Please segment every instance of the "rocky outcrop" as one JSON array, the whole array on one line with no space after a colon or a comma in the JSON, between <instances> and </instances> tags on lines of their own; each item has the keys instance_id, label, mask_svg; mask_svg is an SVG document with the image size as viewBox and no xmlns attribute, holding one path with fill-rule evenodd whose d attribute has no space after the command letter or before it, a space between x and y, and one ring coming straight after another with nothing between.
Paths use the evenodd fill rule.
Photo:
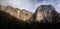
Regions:
<instances>
[{"instance_id":1,"label":"rocky outcrop","mask_svg":"<svg viewBox=\"0 0 60 29\"><path fill-rule=\"evenodd\" d=\"M42 5L38 7L35 12L34 15L35 20L39 21L39 22L43 21L44 22L48 22L46 21L51 22L52 22L56 20L57 21L59 17L59 21L60 19L60 18L57 11L55 11L55 8L51 5Z\"/></svg>"},{"instance_id":2,"label":"rocky outcrop","mask_svg":"<svg viewBox=\"0 0 60 29\"><path fill-rule=\"evenodd\" d=\"M1 4L0 8L0 12L2 10L3 11L19 19L20 20L26 21L34 14L30 12L25 10L26 9L21 10L23 9L14 8L10 6L2 6Z\"/></svg>"}]
</instances>

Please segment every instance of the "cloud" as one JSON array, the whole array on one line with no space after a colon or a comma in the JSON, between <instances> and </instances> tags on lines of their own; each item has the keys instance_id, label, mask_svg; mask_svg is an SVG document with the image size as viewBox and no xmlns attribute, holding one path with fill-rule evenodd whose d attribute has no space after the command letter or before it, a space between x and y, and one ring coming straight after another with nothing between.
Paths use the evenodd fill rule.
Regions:
<instances>
[{"instance_id":1,"label":"cloud","mask_svg":"<svg viewBox=\"0 0 60 29\"><path fill-rule=\"evenodd\" d=\"M0 4L5 5L10 5L17 8L24 9L29 10L27 11L35 12L36 8L40 5L44 5L42 4L47 5L53 5L55 7L56 11L58 11L60 14L59 10L60 6L60 0L0 0Z\"/></svg>"}]
</instances>

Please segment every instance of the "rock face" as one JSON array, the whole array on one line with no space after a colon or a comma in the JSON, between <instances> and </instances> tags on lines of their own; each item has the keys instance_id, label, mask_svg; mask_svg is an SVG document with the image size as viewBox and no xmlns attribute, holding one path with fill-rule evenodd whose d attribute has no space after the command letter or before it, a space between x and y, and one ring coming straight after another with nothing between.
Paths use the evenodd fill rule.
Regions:
<instances>
[{"instance_id":1,"label":"rock face","mask_svg":"<svg viewBox=\"0 0 60 29\"><path fill-rule=\"evenodd\" d=\"M42 5L37 8L34 14L31 12L24 10L26 9L21 10L23 9L14 8L10 6L4 6L0 5L0 11L3 11L11 15L12 16L13 16L19 19L19 20L28 21L30 22L32 18L33 21L37 20L35 21L42 22L40 21L47 22L47 21L50 22L60 22L60 13L56 12L54 7L51 5Z\"/></svg>"},{"instance_id":2,"label":"rock face","mask_svg":"<svg viewBox=\"0 0 60 29\"><path fill-rule=\"evenodd\" d=\"M36 20L40 22L42 21L45 22L45 21L52 22L55 20L57 20L55 17L59 16L57 12L56 12L54 7L51 5L43 5L39 6L34 14L35 21ZM53 19L54 18L56 19Z\"/></svg>"},{"instance_id":3,"label":"rock face","mask_svg":"<svg viewBox=\"0 0 60 29\"><path fill-rule=\"evenodd\" d=\"M2 10L3 11L19 19L20 20L26 21L27 20L33 15L31 12L27 11L24 9L23 10L16 8L14 8L10 6L0 6L0 12Z\"/></svg>"}]
</instances>

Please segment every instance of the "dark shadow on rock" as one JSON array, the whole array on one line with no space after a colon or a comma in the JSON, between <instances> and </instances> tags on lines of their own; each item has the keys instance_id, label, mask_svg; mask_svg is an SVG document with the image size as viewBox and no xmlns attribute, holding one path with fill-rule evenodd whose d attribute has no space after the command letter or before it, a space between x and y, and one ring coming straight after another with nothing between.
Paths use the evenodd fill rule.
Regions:
<instances>
[{"instance_id":1,"label":"dark shadow on rock","mask_svg":"<svg viewBox=\"0 0 60 29\"><path fill-rule=\"evenodd\" d=\"M30 22L26 24L25 28L28 29L60 29L60 17L58 11L57 13L53 7L54 11L53 9L51 14L54 15L50 17L52 17L52 21L51 19L46 19L47 17L44 18L44 20L43 18L41 22L34 20L36 19L37 9L36 11L33 15L33 16L28 20L33 19L33 21L28 21ZM42 10L43 10L43 9L42 8ZM48 20L49 20L49 21L48 22ZM50 21L51 21L51 22L50 23Z\"/></svg>"}]
</instances>

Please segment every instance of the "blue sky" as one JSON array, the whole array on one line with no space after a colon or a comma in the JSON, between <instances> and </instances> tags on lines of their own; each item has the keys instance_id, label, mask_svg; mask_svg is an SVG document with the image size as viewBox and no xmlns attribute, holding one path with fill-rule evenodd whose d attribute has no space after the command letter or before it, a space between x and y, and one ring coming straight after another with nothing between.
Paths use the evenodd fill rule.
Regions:
<instances>
[{"instance_id":1,"label":"blue sky","mask_svg":"<svg viewBox=\"0 0 60 29\"><path fill-rule=\"evenodd\" d=\"M5 5L5 6L8 5L12 6L16 8L23 9L25 9L32 12L36 12L35 11L38 6L45 4L43 5L53 5L55 7L56 11L58 11L60 14L59 10L60 12L60 0L0 0L0 4Z\"/></svg>"}]
</instances>

